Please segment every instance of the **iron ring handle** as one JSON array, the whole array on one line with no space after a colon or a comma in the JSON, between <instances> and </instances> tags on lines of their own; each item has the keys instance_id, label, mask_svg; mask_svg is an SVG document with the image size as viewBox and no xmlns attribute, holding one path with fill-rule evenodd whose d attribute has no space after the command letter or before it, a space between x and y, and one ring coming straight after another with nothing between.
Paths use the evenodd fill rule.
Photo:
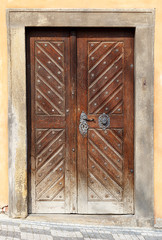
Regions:
<instances>
[{"instance_id":1,"label":"iron ring handle","mask_svg":"<svg viewBox=\"0 0 162 240\"><path fill-rule=\"evenodd\" d=\"M100 128L104 130L110 126L110 118L108 114L103 113L103 114L100 115L98 120L99 126Z\"/></svg>"},{"instance_id":2,"label":"iron ring handle","mask_svg":"<svg viewBox=\"0 0 162 240\"><path fill-rule=\"evenodd\" d=\"M102 123L103 125L107 125L108 123L108 119L105 115L102 119Z\"/></svg>"}]
</instances>

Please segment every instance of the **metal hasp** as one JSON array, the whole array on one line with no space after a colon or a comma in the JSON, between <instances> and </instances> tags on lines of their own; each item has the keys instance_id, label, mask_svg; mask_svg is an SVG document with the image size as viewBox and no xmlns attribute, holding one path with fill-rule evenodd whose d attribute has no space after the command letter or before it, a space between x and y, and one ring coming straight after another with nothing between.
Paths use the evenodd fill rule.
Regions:
<instances>
[{"instance_id":1,"label":"metal hasp","mask_svg":"<svg viewBox=\"0 0 162 240\"><path fill-rule=\"evenodd\" d=\"M100 129L101 128L104 130L110 126L110 118L108 114L103 113L103 114L100 115L98 121Z\"/></svg>"},{"instance_id":2,"label":"metal hasp","mask_svg":"<svg viewBox=\"0 0 162 240\"><path fill-rule=\"evenodd\" d=\"M80 116L80 119L79 130L82 135L85 136L85 134L86 134L88 130L88 126L87 121L94 121L94 119L88 119L88 118L87 116L84 112L83 110Z\"/></svg>"}]
</instances>

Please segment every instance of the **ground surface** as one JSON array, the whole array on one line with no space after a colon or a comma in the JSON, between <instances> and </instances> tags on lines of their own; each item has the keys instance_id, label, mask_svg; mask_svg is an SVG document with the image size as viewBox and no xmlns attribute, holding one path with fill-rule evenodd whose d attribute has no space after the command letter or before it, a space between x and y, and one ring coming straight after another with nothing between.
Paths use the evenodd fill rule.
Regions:
<instances>
[{"instance_id":1,"label":"ground surface","mask_svg":"<svg viewBox=\"0 0 162 240\"><path fill-rule=\"evenodd\" d=\"M162 240L162 230L152 229L148 228L129 228L101 226L90 226L74 224L66 224L46 222L21 220L13 220L0 218L0 240L16 240L20 239L33 240L66 240L70 239L75 240L99 240L103 239L112 240Z\"/></svg>"}]
</instances>

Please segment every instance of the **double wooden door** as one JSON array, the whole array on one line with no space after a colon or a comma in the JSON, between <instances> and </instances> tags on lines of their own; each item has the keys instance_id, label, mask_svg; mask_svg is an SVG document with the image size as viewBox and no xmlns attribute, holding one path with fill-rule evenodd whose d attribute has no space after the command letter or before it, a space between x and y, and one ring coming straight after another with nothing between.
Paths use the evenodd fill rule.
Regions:
<instances>
[{"instance_id":1,"label":"double wooden door","mask_svg":"<svg viewBox=\"0 0 162 240\"><path fill-rule=\"evenodd\" d=\"M54 29L47 29L27 30L27 70L28 106L28 162L29 196L29 212L34 213L73 213L96 214L133 214L133 154L133 126L134 112L133 83L133 49L134 40L132 31L128 29Z\"/></svg>"}]
</instances>

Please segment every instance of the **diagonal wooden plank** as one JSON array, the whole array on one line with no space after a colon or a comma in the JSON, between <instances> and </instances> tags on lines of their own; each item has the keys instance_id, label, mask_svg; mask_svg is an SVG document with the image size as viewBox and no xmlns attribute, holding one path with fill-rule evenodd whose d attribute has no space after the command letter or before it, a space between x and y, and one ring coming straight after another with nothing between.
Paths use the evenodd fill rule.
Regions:
<instances>
[{"instance_id":1,"label":"diagonal wooden plank","mask_svg":"<svg viewBox=\"0 0 162 240\"><path fill-rule=\"evenodd\" d=\"M121 139L123 142L123 129L119 128L117 129L113 129L111 130L114 135L115 133L115 136L118 136L120 140Z\"/></svg>"},{"instance_id":2,"label":"diagonal wooden plank","mask_svg":"<svg viewBox=\"0 0 162 240\"><path fill-rule=\"evenodd\" d=\"M49 133L53 130L49 129L45 131L44 134L42 134L40 138L37 140L37 144L39 144ZM39 131L39 129L36 130Z\"/></svg>"},{"instance_id":3,"label":"diagonal wooden plank","mask_svg":"<svg viewBox=\"0 0 162 240\"><path fill-rule=\"evenodd\" d=\"M123 139L122 139L118 136L114 130L110 129L109 130L112 134L112 136L113 134L115 138L119 140L117 141L123 142Z\"/></svg>"},{"instance_id":4,"label":"diagonal wooden plank","mask_svg":"<svg viewBox=\"0 0 162 240\"><path fill-rule=\"evenodd\" d=\"M110 114L117 114L121 113L119 114L123 113L123 101L122 100L112 109L111 110L109 113Z\"/></svg>"},{"instance_id":5,"label":"diagonal wooden plank","mask_svg":"<svg viewBox=\"0 0 162 240\"><path fill-rule=\"evenodd\" d=\"M41 139L45 134L46 136L46 132L50 129L41 129L37 128L36 131L36 142L40 141L38 140Z\"/></svg>"},{"instance_id":6,"label":"diagonal wooden plank","mask_svg":"<svg viewBox=\"0 0 162 240\"><path fill-rule=\"evenodd\" d=\"M122 56L122 60L123 58L124 60L123 53L121 53L121 51L117 52L116 53L115 48L113 52L112 50L111 52L108 56L107 54L102 60L102 57L99 61L98 59L98 64L95 65L95 68L91 67L94 68L90 71L88 71L88 79L90 83L94 81L95 81L96 78L100 77L101 74L106 70L108 66L112 65L114 63L116 68L118 68L117 64L116 63L116 59L117 61L118 57Z\"/></svg>"},{"instance_id":7,"label":"diagonal wooden plank","mask_svg":"<svg viewBox=\"0 0 162 240\"><path fill-rule=\"evenodd\" d=\"M117 201L116 197L114 197L112 193L108 191L108 189L104 187L96 177L90 172L88 174L88 186L100 199L100 201L105 201L103 200L110 201ZM89 201L93 201L95 200L91 198L90 200L89 198Z\"/></svg>"},{"instance_id":8,"label":"diagonal wooden plank","mask_svg":"<svg viewBox=\"0 0 162 240\"><path fill-rule=\"evenodd\" d=\"M91 98L90 102L89 100L89 105L94 101L100 96L102 95L103 97L103 92L116 80L119 76L120 74L121 76L122 70L118 72L117 73L112 79L107 81L108 82L104 84L106 85L98 91L97 94L94 94L93 98ZM111 92L109 92L109 95L107 96L109 96ZM113 91L112 89L111 91Z\"/></svg>"},{"instance_id":9,"label":"diagonal wooden plank","mask_svg":"<svg viewBox=\"0 0 162 240\"><path fill-rule=\"evenodd\" d=\"M111 186L111 184L107 184L107 178L105 174L104 177L105 175L105 179L101 179L101 176L99 175L97 167L95 167L93 172L89 170L89 174L91 174L97 181L99 183L108 191L111 195L112 196L118 200L119 201L121 200L122 196L122 192L123 190L121 188L117 187L112 184Z\"/></svg>"},{"instance_id":10,"label":"diagonal wooden plank","mask_svg":"<svg viewBox=\"0 0 162 240\"><path fill-rule=\"evenodd\" d=\"M115 158L115 160L110 158L111 157L106 156L104 152L99 149L94 142L90 139L89 140L90 144L102 155L106 160L107 158L107 161L111 163L115 169L121 172L122 172L121 166L120 165L122 164L119 165L116 160Z\"/></svg>"},{"instance_id":11,"label":"diagonal wooden plank","mask_svg":"<svg viewBox=\"0 0 162 240\"><path fill-rule=\"evenodd\" d=\"M123 141L117 136L113 133L111 129L108 129L106 135L105 132L101 129L96 130L100 133L105 140L107 142L117 151L118 151L121 156L123 156Z\"/></svg>"},{"instance_id":12,"label":"diagonal wooden plank","mask_svg":"<svg viewBox=\"0 0 162 240\"><path fill-rule=\"evenodd\" d=\"M90 52L89 50L89 55L90 57L93 53L94 55L94 51L95 53L102 44L102 41L101 43L99 42L89 42L89 46ZM94 44L95 46L94 47L90 45Z\"/></svg>"},{"instance_id":13,"label":"diagonal wooden plank","mask_svg":"<svg viewBox=\"0 0 162 240\"><path fill-rule=\"evenodd\" d=\"M65 146L65 145L60 144L53 150L52 154L51 154L45 158L43 160L42 158L40 162L38 157L37 160L37 164L36 168L37 167L36 171L38 172L42 171L40 170L46 167L45 166L49 164L49 166L53 167L54 159L56 159L56 162L63 157L61 156L63 155L59 155L59 154L63 149Z\"/></svg>"},{"instance_id":14,"label":"diagonal wooden plank","mask_svg":"<svg viewBox=\"0 0 162 240\"><path fill-rule=\"evenodd\" d=\"M61 192L65 193L64 192L64 186L60 186L57 184L59 186L57 190L55 192L54 190L54 194L52 190L51 192L53 193L52 198L51 196L51 201L56 200L57 196L60 195ZM63 200L63 198L60 199ZM55 188L56 190L56 185ZM61 180L61 179L60 178L60 180ZM59 183L60 185L60 182ZM62 196L61 195L61 197L62 197ZM58 202L58 199L57 200Z\"/></svg>"},{"instance_id":15,"label":"diagonal wooden plank","mask_svg":"<svg viewBox=\"0 0 162 240\"><path fill-rule=\"evenodd\" d=\"M46 72L50 75L62 86L63 86L63 83L58 79L60 78L55 77L57 76L53 74L48 67L46 67L37 57L35 58L37 62L41 65L44 70L46 70Z\"/></svg>"},{"instance_id":16,"label":"diagonal wooden plank","mask_svg":"<svg viewBox=\"0 0 162 240\"><path fill-rule=\"evenodd\" d=\"M47 117L59 115L60 116L64 116L59 114L59 113L49 102L40 92L39 93L37 88L36 91L37 89L36 96L37 97L35 105L37 106L37 102L41 107L43 104L43 109L45 108L47 109L45 109L48 114L42 113L41 115L41 108L40 111L38 106L35 110L36 112L36 116L40 116Z\"/></svg>"},{"instance_id":17,"label":"diagonal wooden plank","mask_svg":"<svg viewBox=\"0 0 162 240\"><path fill-rule=\"evenodd\" d=\"M62 159L58 161L57 161L53 167L49 170L48 171L44 177L44 178L41 179L41 181L37 181L36 186L37 195L40 196L49 190L51 187L52 186L56 183L58 179L64 175L63 162L65 161ZM62 170L60 171L59 169L61 168Z\"/></svg>"},{"instance_id":18,"label":"diagonal wooden plank","mask_svg":"<svg viewBox=\"0 0 162 240\"><path fill-rule=\"evenodd\" d=\"M49 41L49 45L54 49L56 50L54 51L57 51L62 57L63 55L59 49L54 45L50 42ZM56 42L55 41L55 43L56 43Z\"/></svg>"},{"instance_id":19,"label":"diagonal wooden plank","mask_svg":"<svg viewBox=\"0 0 162 240\"><path fill-rule=\"evenodd\" d=\"M64 112L65 110L65 102L63 98L63 100L58 97L52 90L52 89L47 86L44 82L40 80L42 82L37 86L36 90L37 89L42 93L35 96L37 97L37 101L40 102L41 105L45 105L43 106L47 108L45 109L48 110L50 114L50 115L54 115L59 114L58 108L61 112ZM62 95L65 96L64 91L62 91ZM50 106L52 106L53 103L54 108ZM45 100L46 102L46 103L44 102Z\"/></svg>"},{"instance_id":20,"label":"diagonal wooden plank","mask_svg":"<svg viewBox=\"0 0 162 240\"><path fill-rule=\"evenodd\" d=\"M39 198L39 200L43 200L52 201L52 200L62 189L63 187L64 189L64 176L62 176L59 178L54 182L53 181L53 185L52 183L50 187L49 185L49 188L44 192L43 193Z\"/></svg>"},{"instance_id":21,"label":"diagonal wooden plank","mask_svg":"<svg viewBox=\"0 0 162 240\"><path fill-rule=\"evenodd\" d=\"M122 172L117 173L117 177L116 175L112 175L112 172L110 175L110 171L107 170L106 166L104 166L104 165L100 163L100 160L95 158L90 154L88 155L90 156L88 156L90 160L97 164L97 165L101 170L102 172L107 174L112 181L120 187L122 188L123 180ZM118 178L119 176L120 178L120 179Z\"/></svg>"},{"instance_id":22,"label":"diagonal wooden plank","mask_svg":"<svg viewBox=\"0 0 162 240\"><path fill-rule=\"evenodd\" d=\"M101 104L97 107L96 105L95 108L96 106L95 110L92 110L96 113L97 113L103 108L107 105L109 105L107 104L113 100L113 97L114 99L119 92L120 95L120 93L123 88L123 84L120 84L122 85L118 85L120 86L110 95L106 98L106 97L104 98L102 103L99 103ZM120 97L117 101L117 104L116 102L114 103L113 101L113 105L115 104L116 106L121 99L122 97L121 95ZM108 112L110 111L108 108Z\"/></svg>"},{"instance_id":23,"label":"diagonal wooden plank","mask_svg":"<svg viewBox=\"0 0 162 240\"><path fill-rule=\"evenodd\" d=\"M113 66L121 59L122 59L122 56L124 55L119 55L121 56L117 57L115 61L108 66L107 67L96 79L95 78L93 82L89 84L89 88L92 88L94 85L95 84L99 81L101 77L105 75L108 71L110 71Z\"/></svg>"},{"instance_id":24,"label":"diagonal wooden plank","mask_svg":"<svg viewBox=\"0 0 162 240\"><path fill-rule=\"evenodd\" d=\"M42 51L45 56L46 54L46 58L47 56L50 61L51 59L51 63L52 61L63 73L64 69L54 60L55 59L51 57L39 44L36 44L37 47Z\"/></svg>"},{"instance_id":25,"label":"diagonal wooden plank","mask_svg":"<svg viewBox=\"0 0 162 240\"><path fill-rule=\"evenodd\" d=\"M38 151L37 157L39 157L49 149L47 148L50 148L60 137L64 134L65 130L61 130L59 131L58 132L58 133L52 141L51 141L47 144L46 144L45 148L43 145L43 150L41 147L40 151Z\"/></svg>"},{"instance_id":26,"label":"diagonal wooden plank","mask_svg":"<svg viewBox=\"0 0 162 240\"><path fill-rule=\"evenodd\" d=\"M36 104L36 108L38 106L42 112L46 115L50 115L49 114L44 108L41 104L41 102L40 104L37 100Z\"/></svg>"},{"instance_id":27,"label":"diagonal wooden plank","mask_svg":"<svg viewBox=\"0 0 162 240\"><path fill-rule=\"evenodd\" d=\"M109 158L108 149L106 151L108 152L101 151L95 148L95 145L92 145L92 144L89 140L88 145L89 155L92 156L93 160L94 158L96 162L98 162L99 165L104 166L104 167L110 176L111 174L111 178L115 178L115 180L119 182L120 185L122 185L122 172L120 168L118 167L117 162L121 162L123 161L122 160L118 158L116 161L116 159L112 160ZM120 164L122 167L122 163Z\"/></svg>"},{"instance_id":28,"label":"diagonal wooden plank","mask_svg":"<svg viewBox=\"0 0 162 240\"><path fill-rule=\"evenodd\" d=\"M37 73L36 73L38 77L42 80L42 83L43 81L45 85L46 84L51 90L52 91L62 100L63 100L63 97L50 85L45 79L45 78L41 76Z\"/></svg>"},{"instance_id":29,"label":"diagonal wooden plank","mask_svg":"<svg viewBox=\"0 0 162 240\"><path fill-rule=\"evenodd\" d=\"M120 158L123 159L123 157L120 153L119 155L119 151L118 153L117 150L111 145L112 144L105 140L105 139L100 133L98 130L94 129L94 133L95 131L96 135L98 135L98 136L105 144L106 145Z\"/></svg>"},{"instance_id":30,"label":"diagonal wooden plank","mask_svg":"<svg viewBox=\"0 0 162 240\"><path fill-rule=\"evenodd\" d=\"M95 63L88 71L88 73L91 73L104 59L111 54L112 50L119 44L117 43L110 49L109 49L107 53L102 56L100 56L100 59L96 62Z\"/></svg>"},{"instance_id":31,"label":"diagonal wooden plank","mask_svg":"<svg viewBox=\"0 0 162 240\"><path fill-rule=\"evenodd\" d=\"M66 199L64 199L65 195L65 190L63 186L58 193L59 194L56 193L54 197L53 196L52 201L56 200L54 201L58 200L56 201L62 201Z\"/></svg>"},{"instance_id":32,"label":"diagonal wooden plank","mask_svg":"<svg viewBox=\"0 0 162 240\"><path fill-rule=\"evenodd\" d=\"M60 113L60 115L64 115L63 114L60 110L54 103L54 102L50 100L48 96L46 96L37 86L37 89L36 89L39 93L39 94L43 96L46 100L53 108L57 110L58 113Z\"/></svg>"},{"instance_id":33,"label":"diagonal wooden plank","mask_svg":"<svg viewBox=\"0 0 162 240\"><path fill-rule=\"evenodd\" d=\"M89 201L100 200L102 201L103 200L102 196L98 196L100 195L98 191L95 192L95 189L92 189L90 184L88 183L88 199ZM89 175L88 177L88 181L89 183ZM91 180L90 180L91 182L93 181Z\"/></svg>"}]
</instances>

